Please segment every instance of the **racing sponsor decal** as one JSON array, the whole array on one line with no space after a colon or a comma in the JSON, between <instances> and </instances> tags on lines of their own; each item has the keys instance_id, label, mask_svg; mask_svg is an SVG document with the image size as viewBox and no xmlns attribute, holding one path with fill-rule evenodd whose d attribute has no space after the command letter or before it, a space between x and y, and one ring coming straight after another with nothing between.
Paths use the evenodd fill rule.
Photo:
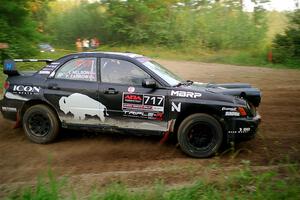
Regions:
<instances>
[{"instance_id":1,"label":"racing sponsor decal","mask_svg":"<svg viewBox=\"0 0 300 200\"><path fill-rule=\"evenodd\" d=\"M171 111L175 112L173 111L180 112L181 112L181 102L177 104L174 102L173 103L172 101L171 106L172 104Z\"/></svg>"},{"instance_id":2,"label":"racing sponsor decal","mask_svg":"<svg viewBox=\"0 0 300 200\"><path fill-rule=\"evenodd\" d=\"M202 94L197 92L182 91L172 90L171 92L171 96L185 97L188 98L198 98L202 96Z\"/></svg>"},{"instance_id":3,"label":"racing sponsor decal","mask_svg":"<svg viewBox=\"0 0 300 200\"><path fill-rule=\"evenodd\" d=\"M233 107L222 107L222 111L225 111L225 116L236 116L236 117L240 116L240 114L237 110L237 108Z\"/></svg>"},{"instance_id":4,"label":"racing sponsor decal","mask_svg":"<svg viewBox=\"0 0 300 200\"><path fill-rule=\"evenodd\" d=\"M243 128L239 128L239 130L228 131L228 133L236 134L239 133L245 134L250 132L251 130L251 128L250 127L247 127Z\"/></svg>"},{"instance_id":5,"label":"racing sponsor decal","mask_svg":"<svg viewBox=\"0 0 300 200\"><path fill-rule=\"evenodd\" d=\"M95 72L87 71L74 70L74 71L68 73L64 76L62 77L69 79L80 79L93 80L97 80L96 78L96 74Z\"/></svg>"},{"instance_id":6,"label":"racing sponsor decal","mask_svg":"<svg viewBox=\"0 0 300 200\"><path fill-rule=\"evenodd\" d=\"M41 88L37 86L21 85L14 85L13 88L13 93L18 94L37 94L39 93Z\"/></svg>"},{"instance_id":7,"label":"racing sponsor decal","mask_svg":"<svg viewBox=\"0 0 300 200\"><path fill-rule=\"evenodd\" d=\"M134 110L145 111L164 112L164 106L165 96L159 95L155 95L127 93L123 93L122 104L122 110L129 110L127 109Z\"/></svg>"},{"instance_id":8,"label":"racing sponsor decal","mask_svg":"<svg viewBox=\"0 0 300 200\"><path fill-rule=\"evenodd\" d=\"M17 94L14 94L10 92L6 92L5 95L6 98L11 99L24 101L28 101L29 99L23 97Z\"/></svg>"},{"instance_id":9,"label":"racing sponsor decal","mask_svg":"<svg viewBox=\"0 0 300 200\"><path fill-rule=\"evenodd\" d=\"M133 93L135 91L135 87L128 87L128 91L129 93Z\"/></svg>"},{"instance_id":10,"label":"racing sponsor decal","mask_svg":"<svg viewBox=\"0 0 300 200\"><path fill-rule=\"evenodd\" d=\"M138 111L126 110L122 111L124 112L124 116L140 118L144 119L161 120L163 119L163 113L161 112L156 113L152 112Z\"/></svg>"},{"instance_id":11,"label":"racing sponsor decal","mask_svg":"<svg viewBox=\"0 0 300 200\"><path fill-rule=\"evenodd\" d=\"M236 116L237 117L241 115L239 114L241 113L237 112L226 111L225 114L225 116Z\"/></svg>"},{"instance_id":12,"label":"racing sponsor decal","mask_svg":"<svg viewBox=\"0 0 300 200\"><path fill-rule=\"evenodd\" d=\"M46 74L46 75L51 73L51 71L46 70L43 70L39 71L39 74L44 74L42 75Z\"/></svg>"},{"instance_id":13,"label":"racing sponsor decal","mask_svg":"<svg viewBox=\"0 0 300 200\"><path fill-rule=\"evenodd\" d=\"M68 97L61 97L59 101L59 105L60 109L61 110L66 114L70 113L74 115L74 119L79 120L84 120L86 119L86 115L94 116L98 116L103 123L105 120L105 116L109 116L107 112L107 110L106 106L99 102L93 99L86 95L78 93L73 93L75 94L72 94Z\"/></svg>"},{"instance_id":14,"label":"racing sponsor decal","mask_svg":"<svg viewBox=\"0 0 300 200\"><path fill-rule=\"evenodd\" d=\"M14 69L15 63L13 60L5 60L4 66L4 70L5 70L9 71Z\"/></svg>"},{"instance_id":15,"label":"racing sponsor decal","mask_svg":"<svg viewBox=\"0 0 300 200\"><path fill-rule=\"evenodd\" d=\"M49 74L55 70L56 68L60 63L59 63L56 62L52 63L48 65L41 70L40 69L39 74Z\"/></svg>"},{"instance_id":16,"label":"racing sponsor decal","mask_svg":"<svg viewBox=\"0 0 300 200\"><path fill-rule=\"evenodd\" d=\"M13 107L2 107L2 111L11 112L17 112L17 109Z\"/></svg>"},{"instance_id":17,"label":"racing sponsor decal","mask_svg":"<svg viewBox=\"0 0 300 200\"><path fill-rule=\"evenodd\" d=\"M127 103L138 104L142 104L143 100L143 95L139 94L124 94L123 97L123 103Z\"/></svg>"},{"instance_id":18,"label":"racing sponsor decal","mask_svg":"<svg viewBox=\"0 0 300 200\"><path fill-rule=\"evenodd\" d=\"M157 112L159 113L148 113L148 119L161 120L163 119L163 115L165 115L161 112Z\"/></svg>"},{"instance_id":19,"label":"racing sponsor decal","mask_svg":"<svg viewBox=\"0 0 300 200\"><path fill-rule=\"evenodd\" d=\"M238 109L235 107L222 107L222 111L235 111Z\"/></svg>"}]
</instances>

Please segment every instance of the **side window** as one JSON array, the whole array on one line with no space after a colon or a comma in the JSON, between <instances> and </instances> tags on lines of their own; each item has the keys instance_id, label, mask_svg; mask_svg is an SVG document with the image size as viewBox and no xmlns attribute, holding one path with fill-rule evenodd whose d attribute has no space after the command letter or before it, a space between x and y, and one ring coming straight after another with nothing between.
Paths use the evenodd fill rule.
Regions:
<instances>
[{"instance_id":1,"label":"side window","mask_svg":"<svg viewBox=\"0 0 300 200\"><path fill-rule=\"evenodd\" d=\"M97 63L97 59L95 58L76 58L78 59L73 59L69 61L59 68L57 72L56 73L55 78L64 79L76 80L93 81L97 81Z\"/></svg>"},{"instance_id":2,"label":"side window","mask_svg":"<svg viewBox=\"0 0 300 200\"><path fill-rule=\"evenodd\" d=\"M137 66L130 62L123 60L114 59L102 58L101 61L101 80L102 82L111 83L116 83L130 85L142 85L142 81L146 78L150 78L150 76L145 72Z\"/></svg>"}]
</instances>

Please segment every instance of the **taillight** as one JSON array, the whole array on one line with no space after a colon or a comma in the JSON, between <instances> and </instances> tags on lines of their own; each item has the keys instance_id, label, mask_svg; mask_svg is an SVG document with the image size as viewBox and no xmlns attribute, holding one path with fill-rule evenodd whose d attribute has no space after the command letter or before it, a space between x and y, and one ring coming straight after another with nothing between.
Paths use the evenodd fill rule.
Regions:
<instances>
[{"instance_id":1,"label":"taillight","mask_svg":"<svg viewBox=\"0 0 300 200\"><path fill-rule=\"evenodd\" d=\"M8 81L5 81L4 85L4 89L7 90L8 89L10 85Z\"/></svg>"}]
</instances>

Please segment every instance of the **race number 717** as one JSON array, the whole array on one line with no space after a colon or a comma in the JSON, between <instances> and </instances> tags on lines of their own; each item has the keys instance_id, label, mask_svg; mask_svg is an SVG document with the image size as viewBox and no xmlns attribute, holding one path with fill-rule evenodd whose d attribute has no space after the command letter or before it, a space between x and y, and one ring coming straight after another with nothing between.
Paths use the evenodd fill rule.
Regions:
<instances>
[{"instance_id":1,"label":"race number 717","mask_svg":"<svg viewBox=\"0 0 300 200\"><path fill-rule=\"evenodd\" d=\"M150 96L144 95L144 100L143 98L144 104L144 105L148 105L159 106L163 106L164 100L164 96Z\"/></svg>"}]
</instances>

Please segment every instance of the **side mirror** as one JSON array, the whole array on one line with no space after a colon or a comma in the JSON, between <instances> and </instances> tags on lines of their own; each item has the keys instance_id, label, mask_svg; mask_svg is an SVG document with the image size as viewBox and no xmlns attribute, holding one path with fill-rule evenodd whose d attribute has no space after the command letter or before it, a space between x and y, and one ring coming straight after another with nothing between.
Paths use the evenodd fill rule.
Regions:
<instances>
[{"instance_id":1,"label":"side mirror","mask_svg":"<svg viewBox=\"0 0 300 200\"><path fill-rule=\"evenodd\" d=\"M142 85L143 87L148 88L156 88L156 81L154 79L150 78L147 78L143 80Z\"/></svg>"}]
</instances>

